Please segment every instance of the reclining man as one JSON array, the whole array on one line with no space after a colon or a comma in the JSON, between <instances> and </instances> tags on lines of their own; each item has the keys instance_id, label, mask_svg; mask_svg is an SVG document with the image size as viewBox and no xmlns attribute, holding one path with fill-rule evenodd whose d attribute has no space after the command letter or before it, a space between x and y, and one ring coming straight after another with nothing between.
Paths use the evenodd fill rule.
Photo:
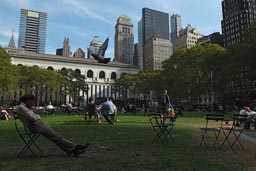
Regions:
<instances>
[{"instance_id":1,"label":"reclining man","mask_svg":"<svg viewBox=\"0 0 256 171\"><path fill-rule=\"evenodd\" d=\"M53 142L69 156L74 155L72 156L77 157L81 154L85 152L85 150L89 145L89 143L79 145L72 142L62 137L61 135L56 132L42 121L40 116L32 111L33 106L35 105L35 96L31 94L27 94L23 96L20 99L21 104L15 110L18 116L18 117L28 129L30 132L35 133L39 133Z\"/></svg>"}]
</instances>

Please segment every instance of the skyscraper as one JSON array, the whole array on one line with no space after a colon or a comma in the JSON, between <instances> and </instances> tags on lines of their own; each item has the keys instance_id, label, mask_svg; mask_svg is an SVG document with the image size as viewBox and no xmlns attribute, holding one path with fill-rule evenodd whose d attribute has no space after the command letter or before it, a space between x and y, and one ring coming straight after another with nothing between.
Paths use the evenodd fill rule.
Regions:
<instances>
[{"instance_id":1,"label":"skyscraper","mask_svg":"<svg viewBox=\"0 0 256 171\"><path fill-rule=\"evenodd\" d=\"M140 19L140 21L138 23L138 44L137 46L138 56L137 60L138 66L142 71L143 69L143 42L142 27L142 19Z\"/></svg>"},{"instance_id":2,"label":"skyscraper","mask_svg":"<svg viewBox=\"0 0 256 171\"><path fill-rule=\"evenodd\" d=\"M117 23L115 27L115 61L128 64L133 65L133 56L134 44L134 40L133 25L130 18L126 15L122 15L117 19Z\"/></svg>"},{"instance_id":3,"label":"skyscraper","mask_svg":"<svg viewBox=\"0 0 256 171\"><path fill-rule=\"evenodd\" d=\"M47 13L23 9L21 9L20 20L19 36L18 43L18 47L26 49L24 50L38 53L45 53L46 32L47 20Z\"/></svg>"},{"instance_id":4,"label":"skyscraper","mask_svg":"<svg viewBox=\"0 0 256 171\"><path fill-rule=\"evenodd\" d=\"M102 43L98 36L94 36L93 40L90 42L90 45L88 49L87 50L87 58L92 59L94 59L91 54L94 53L94 54L98 54L100 48L102 44Z\"/></svg>"},{"instance_id":5,"label":"skyscraper","mask_svg":"<svg viewBox=\"0 0 256 171\"><path fill-rule=\"evenodd\" d=\"M178 14L173 14L171 17L170 23L171 27L171 39L170 37L172 44L173 42L173 48L175 52L176 49L176 40L178 36L179 38L179 32L182 28L182 23L181 16Z\"/></svg>"},{"instance_id":6,"label":"skyscraper","mask_svg":"<svg viewBox=\"0 0 256 171\"><path fill-rule=\"evenodd\" d=\"M143 68L145 71L145 64L146 60L145 51L145 43L154 36L162 37L160 38L162 39L169 40L169 14L167 13L162 12L147 8L143 8L142 11L142 30L143 56Z\"/></svg>"},{"instance_id":7,"label":"skyscraper","mask_svg":"<svg viewBox=\"0 0 256 171\"><path fill-rule=\"evenodd\" d=\"M222 28L223 42L225 47L236 43L243 42L244 38L243 35L243 31L244 29L249 27L253 22L256 22L256 0L222 0L222 12L223 18L221 22Z\"/></svg>"},{"instance_id":8,"label":"skyscraper","mask_svg":"<svg viewBox=\"0 0 256 171\"><path fill-rule=\"evenodd\" d=\"M147 8L143 8L142 11L142 28L143 44L148 40L154 35L158 35L164 38L165 39L169 40L169 14L167 13L162 12Z\"/></svg>"}]
</instances>

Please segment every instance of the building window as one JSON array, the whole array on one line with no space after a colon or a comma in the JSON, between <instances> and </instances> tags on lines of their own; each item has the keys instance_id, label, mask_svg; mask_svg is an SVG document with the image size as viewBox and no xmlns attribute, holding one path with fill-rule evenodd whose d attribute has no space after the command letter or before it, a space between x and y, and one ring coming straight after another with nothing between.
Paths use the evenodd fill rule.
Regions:
<instances>
[{"instance_id":1,"label":"building window","mask_svg":"<svg viewBox=\"0 0 256 171\"><path fill-rule=\"evenodd\" d=\"M93 78L93 71L92 70L88 70L87 73L87 78Z\"/></svg>"},{"instance_id":2,"label":"building window","mask_svg":"<svg viewBox=\"0 0 256 171\"><path fill-rule=\"evenodd\" d=\"M50 66L46 69L48 70L52 70L53 71L54 70L53 67Z\"/></svg>"},{"instance_id":3,"label":"building window","mask_svg":"<svg viewBox=\"0 0 256 171\"><path fill-rule=\"evenodd\" d=\"M113 80L117 79L115 78L117 77L115 72L112 72L111 75L111 79Z\"/></svg>"},{"instance_id":4,"label":"building window","mask_svg":"<svg viewBox=\"0 0 256 171\"><path fill-rule=\"evenodd\" d=\"M102 70L99 74L99 78L105 78L105 72L103 71Z\"/></svg>"},{"instance_id":5,"label":"building window","mask_svg":"<svg viewBox=\"0 0 256 171\"><path fill-rule=\"evenodd\" d=\"M74 74L80 75L81 73L82 72L78 69L77 68L74 72L76 73Z\"/></svg>"}]
</instances>

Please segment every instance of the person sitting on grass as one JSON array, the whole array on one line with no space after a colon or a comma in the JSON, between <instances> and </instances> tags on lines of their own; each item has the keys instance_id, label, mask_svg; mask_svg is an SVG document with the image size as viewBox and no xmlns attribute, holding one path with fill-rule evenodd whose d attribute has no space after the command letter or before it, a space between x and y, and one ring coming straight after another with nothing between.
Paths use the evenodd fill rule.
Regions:
<instances>
[{"instance_id":1,"label":"person sitting on grass","mask_svg":"<svg viewBox=\"0 0 256 171\"><path fill-rule=\"evenodd\" d=\"M85 109L85 120L87 120L87 116L89 116L89 119L90 121L93 115L99 124L100 122L101 124L100 115L97 110L93 97L90 97L89 99L89 103L87 105Z\"/></svg>"},{"instance_id":2,"label":"person sitting on grass","mask_svg":"<svg viewBox=\"0 0 256 171\"><path fill-rule=\"evenodd\" d=\"M50 115L54 115L54 110L55 112L54 107L51 103L50 101L49 103L46 107L47 114Z\"/></svg>"},{"instance_id":3,"label":"person sitting on grass","mask_svg":"<svg viewBox=\"0 0 256 171\"><path fill-rule=\"evenodd\" d=\"M81 154L84 153L86 148L88 148L89 144L90 143L82 144L76 144L64 138L60 134L56 132L41 120L41 117L32 110L35 104L35 96L31 94L24 94L20 99L20 104L15 110L16 113L18 117L22 122L28 129L30 132L34 133L38 133L47 138L53 142L69 156L74 155L72 156L77 157Z\"/></svg>"},{"instance_id":4,"label":"person sitting on grass","mask_svg":"<svg viewBox=\"0 0 256 171\"><path fill-rule=\"evenodd\" d=\"M0 116L1 120L9 120L11 117L7 111L2 108L4 107L0 106Z\"/></svg>"},{"instance_id":5,"label":"person sitting on grass","mask_svg":"<svg viewBox=\"0 0 256 171\"><path fill-rule=\"evenodd\" d=\"M102 103L98 109L99 110L100 110L102 115L108 123L113 124L114 112L115 112L114 108L115 108L113 103L114 102L110 101L108 97L106 97L104 102Z\"/></svg>"},{"instance_id":6,"label":"person sitting on grass","mask_svg":"<svg viewBox=\"0 0 256 171\"><path fill-rule=\"evenodd\" d=\"M245 129L248 129L246 130L250 129L250 126L253 121L253 120L256 116L256 112L251 110L249 107L246 107L245 109L247 113L247 122L245 126Z\"/></svg>"},{"instance_id":7,"label":"person sitting on grass","mask_svg":"<svg viewBox=\"0 0 256 171\"><path fill-rule=\"evenodd\" d=\"M117 107L113 102L113 98L109 98L109 100L113 103L114 107L114 117L113 115L112 119L113 122L117 122L120 120L117 120L116 116L118 112L118 108Z\"/></svg>"}]
</instances>

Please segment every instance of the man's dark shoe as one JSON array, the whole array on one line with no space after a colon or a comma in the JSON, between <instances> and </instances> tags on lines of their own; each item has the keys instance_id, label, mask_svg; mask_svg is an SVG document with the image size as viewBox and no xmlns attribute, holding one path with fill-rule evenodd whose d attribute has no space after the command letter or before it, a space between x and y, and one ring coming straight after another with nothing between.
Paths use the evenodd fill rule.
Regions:
<instances>
[{"instance_id":1,"label":"man's dark shoe","mask_svg":"<svg viewBox=\"0 0 256 171\"><path fill-rule=\"evenodd\" d=\"M82 149L83 150L87 148L88 148L89 144L90 143L85 143L87 144L80 144L75 147L78 149Z\"/></svg>"},{"instance_id":2,"label":"man's dark shoe","mask_svg":"<svg viewBox=\"0 0 256 171\"><path fill-rule=\"evenodd\" d=\"M74 150L73 155L75 157L79 157L79 155L84 153L85 151L85 149L80 149L78 148Z\"/></svg>"}]
</instances>

